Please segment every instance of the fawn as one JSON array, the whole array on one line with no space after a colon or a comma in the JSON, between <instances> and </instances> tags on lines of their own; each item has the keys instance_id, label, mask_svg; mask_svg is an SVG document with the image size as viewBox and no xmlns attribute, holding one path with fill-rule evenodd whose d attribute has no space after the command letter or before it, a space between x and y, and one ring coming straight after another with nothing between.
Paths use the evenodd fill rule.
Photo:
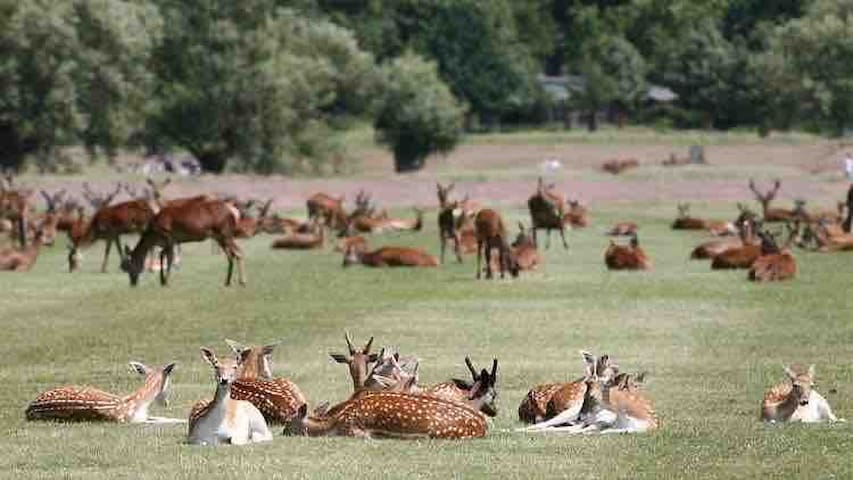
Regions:
<instances>
[{"instance_id":1,"label":"fawn","mask_svg":"<svg viewBox=\"0 0 853 480\"><path fill-rule=\"evenodd\" d=\"M786 376L787 382L774 386L765 393L761 408L761 419L766 422L803 422L808 423L845 421L836 417L827 401L813 389L815 372L815 367L812 365L806 370L799 366L783 367Z\"/></svg>"},{"instance_id":2,"label":"fawn","mask_svg":"<svg viewBox=\"0 0 853 480\"><path fill-rule=\"evenodd\" d=\"M43 230L39 229L36 234L32 242L27 246L20 249L9 248L0 251L0 271L26 272L32 269L36 262L43 244L44 235Z\"/></svg>"},{"instance_id":3,"label":"fawn","mask_svg":"<svg viewBox=\"0 0 853 480\"><path fill-rule=\"evenodd\" d=\"M640 246L637 235L632 234L629 246L623 246L617 245L612 239L608 248L605 252L605 263L608 269L613 270L646 270L651 269L652 263Z\"/></svg>"}]
</instances>

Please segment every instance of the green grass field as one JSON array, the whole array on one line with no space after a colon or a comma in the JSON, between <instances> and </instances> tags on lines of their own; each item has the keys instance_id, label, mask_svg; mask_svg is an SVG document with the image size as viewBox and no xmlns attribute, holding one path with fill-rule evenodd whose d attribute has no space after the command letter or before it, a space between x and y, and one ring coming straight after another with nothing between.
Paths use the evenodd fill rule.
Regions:
<instances>
[{"instance_id":1,"label":"green grass field","mask_svg":"<svg viewBox=\"0 0 853 480\"><path fill-rule=\"evenodd\" d=\"M592 212L593 226L570 234L572 250L567 254L554 242L542 270L515 281L474 282L473 259L426 271L342 269L340 256L331 252L287 253L269 251L269 236L245 242L249 287L223 288L225 261L205 243L185 246L183 264L169 288L161 288L153 276L144 277L140 287L133 291L113 260L110 274L97 274L102 246L87 251L83 273L66 274L62 242L44 253L32 273L0 275L0 317L7 333L0 373L1 478L167 479L192 478L685 478L844 478L853 476L851 424L767 427L757 419L763 389L782 379L782 362L816 363L818 386L840 417L852 417L853 335L848 310L853 256L797 253L801 273L793 283L757 286L746 281L746 272L711 272L707 263L687 262L688 251L703 237L668 230L672 204L609 205ZM137 359L153 365L177 360L171 407L153 409L155 415L185 417L192 403L213 394L211 372L198 353L203 344L225 353L224 337L256 343L280 339L274 371L300 384L311 404L345 399L352 388L345 368L330 361L328 352L342 349L345 329L359 342L374 334L379 345L393 345L420 358L423 384L466 375L463 359L468 354L480 365L499 357L499 415L492 421L488 438L473 442L285 438L276 426L274 443L247 447L200 448L184 445L185 426L27 423L23 409L42 390L65 383L90 384L115 392L129 392L139 384L126 362ZM662 428L654 434L595 437L534 436L516 433L516 408L527 390L538 383L574 379L582 373L579 349L611 353L624 370L650 372L646 389L662 419ZM649 273L609 273L603 268L604 226L629 217L641 221L641 240L656 264ZM419 245L438 252L433 220L422 233L378 236L372 244ZM504 210L510 220L527 218L523 210ZM726 216L733 206L713 204L714 214Z\"/></svg>"}]
</instances>

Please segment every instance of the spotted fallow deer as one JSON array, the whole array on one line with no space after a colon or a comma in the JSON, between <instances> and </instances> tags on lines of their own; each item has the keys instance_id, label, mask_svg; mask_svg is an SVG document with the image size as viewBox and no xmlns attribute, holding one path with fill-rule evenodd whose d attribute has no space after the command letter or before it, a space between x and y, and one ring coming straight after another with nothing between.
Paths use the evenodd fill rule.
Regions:
<instances>
[{"instance_id":1,"label":"spotted fallow deer","mask_svg":"<svg viewBox=\"0 0 853 480\"><path fill-rule=\"evenodd\" d=\"M439 383L425 388L419 389L417 393L443 399L449 401L462 404L467 404L471 399L479 394L475 389L484 385L490 385L494 386L498 367L498 363L497 359L493 359L491 373L483 368L479 373L474 366L470 358L466 357L465 360L466 365L472 377L472 381L465 380L454 378L449 381ZM493 402L486 402L480 405L480 412L488 416L495 417L497 413L496 407Z\"/></svg>"},{"instance_id":2,"label":"spotted fallow deer","mask_svg":"<svg viewBox=\"0 0 853 480\"><path fill-rule=\"evenodd\" d=\"M505 271L509 270L512 277L517 277L519 272L517 264L512 261L507 240L507 232L500 214L491 209L481 209L475 217L475 228L477 236L477 265L476 278L480 280L482 271L482 257L485 250L486 278L490 280L493 276L492 261L493 249L498 250L498 262L501 278L505 277Z\"/></svg>"},{"instance_id":3,"label":"spotted fallow deer","mask_svg":"<svg viewBox=\"0 0 853 480\"><path fill-rule=\"evenodd\" d=\"M630 244L626 246L618 245L612 240L604 255L605 264L609 270L648 270L652 268L652 263L642 248L640 247L637 235L635 234L631 236Z\"/></svg>"},{"instance_id":4,"label":"spotted fallow deer","mask_svg":"<svg viewBox=\"0 0 853 480\"><path fill-rule=\"evenodd\" d=\"M782 281L793 279L797 272L797 264L787 245L782 249L779 248L776 241L770 233L765 231L761 231L757 233L761 239L761 255L755 259L750 267L748 275L748 280L759 282ZM792 231L791 240L795 232Z\"/></svg>"},{"instance_id":5,"label":"spotted fallow deer","mask_svg":"<svg viewBox=\"0 0 853 480\"><path fill-rule=\"evenodd\" d=\"M139 362L130 362L131 367L145 378L144 385L138 390L126 396L119 396L92 387L71 385L57 388L42 393L26 408L26 419L31 420L91 421L102 421L124 423L183 423L180 420L149 416L149 407L156 401L164 405L168 403L170 379L175 363L171 363L162 368L150 368Z\"/></svg>"},{"instance_id":6,"label":"spotted fallow deer","mask_svg":"<svg viewBox=\"0 0 853 480\"><path fill-rule=\"evenodd\" d=\"M430 268L438 266L438 259L421 249L406 247L393 247L389 246L380 248L372 251L365 251L352 244L345 252L342 263L343 267L348 267L352 265L361 264L368 267L413 267Z\"/></svg>"},{"instance_id":7,"label":"spotted fallow deer","mask_svg":"<svg viewBox=\"0 0 853 480\"><path fill-rule=\"evenodd\" d=\"M545 186L541 177L538 180L536 192L528 200L528 206L531 217L531 227L534 243L538 245L537 236L537 230L542 229L546 230L546 248L550 248L550 240L551 230L557 230L560 234L561 239L565 249L569 248L565 238L565 228L564 217L565 199L563 196L553 192L553 185Z\"/></svg>"},{"instance_id":8,"label":"spotted fallow deer","mask_svg":"<svg viewBox=\"0 0 853 480\"><path fill-rule=\"evenodd\" d=\"M219 360L211 349L202 347L203 358L213 367L216 390L211 402L198 402L191 411L189 418L188 443L199 445L233 444L238 445L261 442L272 441L272 435L262 414L252 403L242 400L236 400L231 397L232 386L238 376L242 364L249 355L244 352L240 357Z\"/></svg>"},{"instance_id":9,"label":"spotted fallow deer","mask_svg":"<svg viewBox=\"0 0 853 480\"><path fill-rule=\"evenodd\" d=\"M811 423L844 421L834 415L828 402L818 393L814 389L815 366L811 365L807 370L799 366L783 367L788 381L770 388L764 395L761 407L761 419L766 422L798 422Z\"/></svg>"},{"instance_id":10,"label":"spotted fallow deer","mask_svg":"<svg viewBox=\"0 0 853 480\"><path fill-rule=\"evenodd\" d=\"M345 364L348 366L353 383L353 392L359 392L365 388L365 384L369 371L370 365L378 361L379 355L375 353L371 353L371 349L374 337L370 338L363 348L359 349L355 348L347 331L345 334L348 354L330 353L330 357L338 363Z\"/></svg>"},{"instance_id":11,"label":"spotted fallow deer","mask_svg":"<svg viewBox=\"0 0 853 480\"><path fill-rule=\"evenodd\" d=\"M27 246L20 249L8 248L0 251L0 271L26 272L32 269L36 262L43 244L43 231L38 229L32 242Z\"/></svg>"}]
</instances>

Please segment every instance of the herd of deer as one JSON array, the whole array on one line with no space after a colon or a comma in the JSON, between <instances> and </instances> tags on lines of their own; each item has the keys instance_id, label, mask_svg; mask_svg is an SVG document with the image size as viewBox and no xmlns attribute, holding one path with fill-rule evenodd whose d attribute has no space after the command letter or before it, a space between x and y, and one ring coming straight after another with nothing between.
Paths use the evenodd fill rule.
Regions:
<instances>
[{"instance_id":1,"label":"herd of deer","mask_svg":"<svg viewBox=\"0 0 853 480\"><path fill-rule=\"evenodd\" d=\"M348 367L354 389L349 398L335 405L320 404L309 415L306 397L293 381L272 374L271 357L275 345L248 346L226 339L234 355L219 359L211 348L202 347L202 356L214 371L215 389L212 399L195 402L187 420L148 415L153 402L168 405L170 379L176 363L153 369L137 361L130 364L144 378L143 387L123 397L88 386L64 386L45 391L29 404L25 413L27 420L100 421L123 423L188 424L187 443L203 445L240 444L272 441L271 424L284 425L285 435L415 439L420 438L460 439L485 437L488 427L487 417L497 416L497 358L488 369L477 370L469 358L464 359L472 379L453 379L426 387L418 384L419 360L383 348L378 354L372 351L373 337L359 349L346 334L347 353L330 353L331 359ZM624 374L610 356L582 352L584 375L573 382L537 385L528 392L518 408L518 419L530 425L516 431L543 433L628 433L656 431L660 424L651 401L642 390L645 374ZM814 365L807 369L793 365L784 369L788 381L768 389L761 404L761 419L767 422L806 422L843 421L834 415L827 401L814 390Z\"/></svg>"}]
</instances>

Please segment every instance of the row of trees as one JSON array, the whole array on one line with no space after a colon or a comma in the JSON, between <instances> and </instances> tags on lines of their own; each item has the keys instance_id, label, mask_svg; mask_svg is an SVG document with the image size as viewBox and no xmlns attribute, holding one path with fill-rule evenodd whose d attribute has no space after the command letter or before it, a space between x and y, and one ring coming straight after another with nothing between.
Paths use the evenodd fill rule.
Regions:
<instances>
[{"instance_id":1,"label":"row of trees","mask_svg":"<svg viewBox=\"0 0 853 480\"><path fill-rule=\"evenodd\" d=\"M584 85L569 98L571 108L588 111L610 109L619 119L652 120L662 114L677 126L726 128L743 125L762 129L803 127L835 134L843 132L853 111L853 65L846 61L853 48L853 0L240 0L0 0L0 164L16 167L29 156L43 169L55 165L61 146L75 143L111 157L121 148L136 147L152 151L182 149L196 156L207 171L240 170L275 173L317 168L341 154L340 134L365 118L375 125L378 138L393 150L399 170L419 169L428 153L452 149L463 128L488 128L502 122L539 123L554 100L538 84L537 75L575 75ZM649 84L668 86L680 96L674 107L660 113L644 104Z\"/></svg>"}]
</instances>

